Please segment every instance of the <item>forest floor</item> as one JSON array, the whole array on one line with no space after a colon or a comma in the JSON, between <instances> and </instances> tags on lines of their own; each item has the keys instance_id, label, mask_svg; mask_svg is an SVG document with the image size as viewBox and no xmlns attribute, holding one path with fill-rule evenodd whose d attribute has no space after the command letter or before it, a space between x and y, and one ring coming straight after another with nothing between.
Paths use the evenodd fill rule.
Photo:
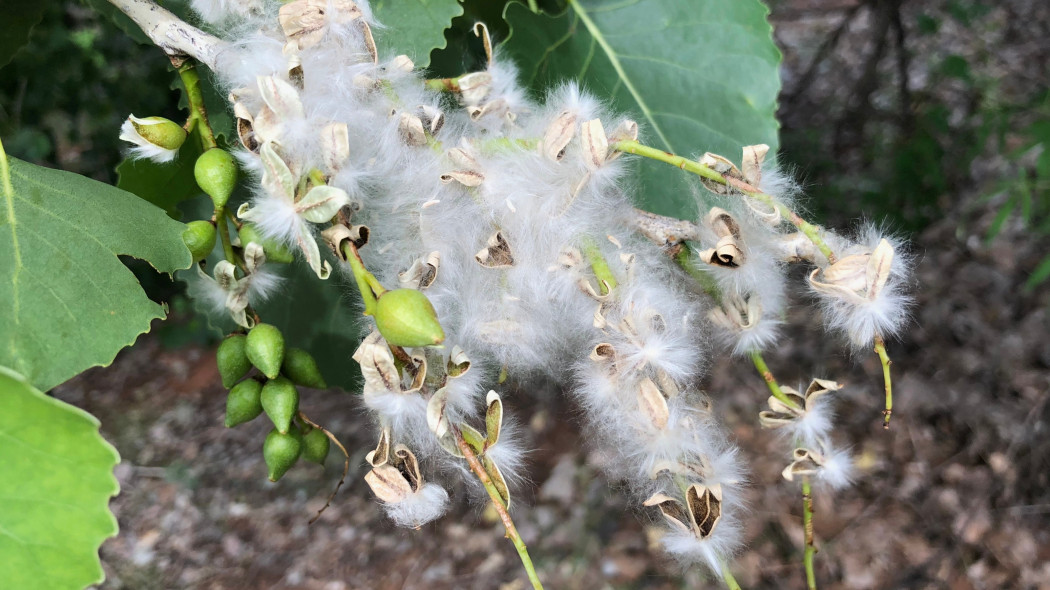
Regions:
<instances>
[{"instance_id":1,"label":"forest floor","mask_svg":"<svg viewBox=\"0 0 1050 590\"><path fill-rule=\"evenodd\" d=\"M857 483L843 492L816 494L817 578L822 589L1050 589L1050 290L1047 283L1031 292L1022 288L1029 272L1050 249L1050 240L1034 238L1012 219L991 243L984 239L998 203L978 201L976 188L971 195L954 195L942 218L912 239L917 264L914 322L904 339L890 344L896 397L891 430L881 429L882 381L875 355L845 356L836 341L826 339L801 295L783 346L766 357L774 373L786 384L804 383L815 375L846 383L838 403L838 443L851 447L858 464ZM120 535L102 544L101 555L108 580L100 588L137 590L282 588L318 590L465 589L526 589L522 568L494 513L455 489L450 514L418 531L399 529L386 519L364 481L364 454L376 444L358 398L348 393L311 391L303 395L302 409L331 428L352 452L348 480L317 522L308 524L339 479L343 463L334 451L325 466L299 465L276 484L267 482L260 447L269 426L264 418L234 429L223 428L224 398L211 348L166 349L157 336L148 334L107 368L91 370L55 390L53 394L96 415L124 460L116 469L122 492L110 503L120 523ZM662 555L648 521L601 472L605 458L582 439L578 411L555 391L504 397L511 412L528 418L530 481L516 491L514 518L548 589L717 588L720 584L696 571L681 572ZM790 450L758 425L757 415L768 394L750 364L721 359L705 383L716 410L742 449L751 470L747 547L732 567L744 589L804 589L801 490L780 476ZM804 69L796 45L817 29L833 28L817 9L812 22L788 23L777 32L786 43L785 80ZM795 0L781 3L802 10L828 2Z\"/></svg>"}]
</instances>

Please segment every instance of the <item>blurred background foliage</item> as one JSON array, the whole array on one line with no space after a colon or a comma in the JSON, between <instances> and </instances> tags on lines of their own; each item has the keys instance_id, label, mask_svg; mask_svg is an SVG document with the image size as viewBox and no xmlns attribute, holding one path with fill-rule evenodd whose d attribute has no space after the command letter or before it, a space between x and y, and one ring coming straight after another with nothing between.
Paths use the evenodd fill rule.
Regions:
<instances>
[{"instance_id":1,"label":"blurred background foliage","mask_svg":"<svg viewBox=\"0 0 1050 590\"><path fill-rule=\"evenodd\" d=\"M932 0L770 0L775 38L785 57L779 116L782 124L780 161L794 169L806 185L810 213L831 225L841 225L861 216L886 220L908 233L920 233L929 223L961 208L993 208L996 214L979 229L990 240L1005 227L1018 225L1038 236L1050 235L1050 48L1050 6L1042 0ZM174 73L160 50L140 45L88 6L96 0L52 0L42 4L43 14L28 43L0 72L0 133L10 154L37 164L58 167L115 184L123 147L117 137L120 124L129 113L180 118ZM508 34L500 15L506 3L469 0L447 35L448 47L434 51L432 69L434 75L452 75L480 67L484 60L479 39L467 33L476 20L485 21L497 41ZM156 278L152 294L161 300L178 296L180 287ZM1033 268L1029 283L1032 287L1050 276L1049 257ZM553 13L564 8L562 0L543 0L540 8ZM7 0L2 10L14 15Z\"/></svg>"}]
</instances>

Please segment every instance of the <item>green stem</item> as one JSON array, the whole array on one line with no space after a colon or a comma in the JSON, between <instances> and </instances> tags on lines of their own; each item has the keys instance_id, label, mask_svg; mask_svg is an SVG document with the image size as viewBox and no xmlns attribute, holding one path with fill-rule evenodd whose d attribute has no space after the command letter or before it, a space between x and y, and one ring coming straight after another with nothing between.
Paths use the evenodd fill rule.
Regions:
<instances>
[{"instance_id":1,"label":"green stem","mask_svg":"<svg viewBox=\"0 0 1050 590\"><path fill-rule=\"evenodd\" d=\"M461 91L459 84L460 77L453 77L451 78L429 79L425 80L424 85L427 89L440 92L447 92L458 93Z\"/></svg>"},{"instance_id":2,"label":"green stem","mask_svg":"<svg viewBox=\"0 0 1050 590\"><path fill-rule=\"evenodd\" d=\"M875 352L879 357L882 365L885 389L884 429L889 429L892 411L892 384L890 367L892 363L887 353L884 340L881 336L875 336Z\"/></svg>"},{"instance_id":3,"label":"green stem","mask_svg":"<svg viewBox=\"0 0 1050 590\"><path fill-rule=\"evenodd\" d=\"M385 290L374 276L370 273L365 268L356 248L352 242L348 240L342 244L342 252L344 257L350 265L365 306L364 315L374 315L377 296L382 294Z\"/></svg>"},{"instance_id":4,"label":"green stem","mask_svg":"<svg viewBox=\"0 0 1050 590\"><path fill-rule=\"evenodd\" d=\"M740 586L731 573L727 564L723 564L721 573L723 580L728 588L731 590L741 590Z\"/></svg>"},{"instance_id":5,"label":"green stem","mask_svg":"<svg viewBox=\"0 0 1050 590\"><path fill-rule=\"evenodd\" d=\"M722 299L722 293L717 283L712 276L700 269L696 263L697 261L695 251L687 244L683 242L677 245L679 249L674 258L675 262L691 277L696 281L704 292L713 298L716 302L720 303Z\"/></svg>"},{"instance_id":6,"label":"green stem","mask_svg":"<svg viewBox=\"0 0 1050 590\"><path fill-rule=\"evenodd\" d=\"M595 240L589 236L584 236L581 240L581 248L599 282L600 293L604 296L617 286L617 281L604 257L602 255Z\"/></svg>"},{"instance_id":7,"label":"green stem","mask_svg":"<svg viewBox=\"0 0 1050 590\"><path fill-rule=\"evenodd\" d=\"M200 134L202 147L205 151L218 146L212 129L210 126L201 88L200 78L194 62L188 60L176 68L186 91L190 110L188 121L188 129L192 130L193 126L197 124Z\"/></svg>"},{"instance_id":8,"label":"green stem","mask_svg":"<svg viewBox=\"0 0 1050 590\"><path fill-rule=\"evenodd\" d=\"M543 588L524 542L521 538L498 491L474 452L457 427L451 425L450 429L453 433L458 447L463 454L471 469L485 488L495 509L499 515L505 527L507 537L511 539L517 551L534 590L542 590Z\"/></svg>"},{"instance_id":9,"label":"green stem","mask_svg":"<svg viewBox=\"0 0 1050 590\"><path fill-rule=\"evenodd\" d=\"M783 217L791 221L822 253L833 264L837 259L832 249L823 239L820 228L806 221L785 205L771 196L734 178L728 178L711 168L696 161L645 145L635 140L622 140L613 144L612 148L617 151L641 156L665 163L734 189L775 209Z\"/></svg>"},{"instance_id":10,"label":"green stem","mask_svg":"<svg viewBox=\"0 0 1050 590\"><path fill-rule=\"evenodd\" d=\"M774 397L783 403L791 407L799 408L798 404L790 399L782 390L767 365L760 351L756 350L751 350L750 355L754 365L766 383Z\"/></svg>"},{"instance_id":11,"label":"green stem","mask_svg":"<svg viewBox=\"0 0 1050 590\"><path fill-rule=\"evenodd\" d=\"M537 0L528 0L528 6L531 12L539 14L539 9Z\"/></svg>"},{"instance_id":12,"label":"green stem","mask_svg":"<svg viewBox=\"0 0 1050 590\"><path fill-rule=\"evenodd\" d=\"M232 264L237 265L237 260L233 248L228 222L226 216L226 207L218 207L214 209L215 224L222 247L225 259Z\"/></svg>"},{"instance_id":13,"label":"green stem","mask_svg":"<svg viewBox=\"0 0 1050 590\"><path fill-rule=\"evenodd\" d=\"M817 551L814 543L813 520L813 512L810 480L808 476L803 476L802 483L803 505L803 514L805 541L804 564L806 574L808 590L817 590L816 579L814 569L814 556Z\"/></svg>"}]
</instances>

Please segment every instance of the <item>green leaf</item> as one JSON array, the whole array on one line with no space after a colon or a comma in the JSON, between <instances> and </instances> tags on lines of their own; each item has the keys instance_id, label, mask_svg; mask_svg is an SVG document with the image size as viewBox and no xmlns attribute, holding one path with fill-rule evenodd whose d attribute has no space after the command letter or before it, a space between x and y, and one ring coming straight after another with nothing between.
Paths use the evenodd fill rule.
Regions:
<instances>
[{"instance_id":1,"label":"green leaf","mask_svg":"<svg viewBox=\"0 0 1050 590\"><path fill-rule=\"evenodd\" d=\"M568 10L556 18L532 13L520 3L509 4L504 15L513 32L502 46L520 66L523 82L538 92L577 78L582 86L602 99L610 99L614 107L633 116L642 128L642 139L654 147L685 156L696 156L710 150L738 163L742 146L764 143L777 150L776 99L780 86L777 70L781 57L772 40L767 8L757 0L617 0L570 0ZM689 182L681 171L656 162L640 162L642 188L639 206L658 213L689 218L696 214Z\"/></svg>"},{"instance_id":2,"label":"green leaf","mask_svg":"<svg viewBox=\"0 0 1050 590\"><path fill-rule=\"evenodd\" d=\"M108 0L80 0L95 12L103 16L133 40L144 45L154 45L149 38L134 21ZM171 12L181 19L195 25L199 24L190 7L190 0L161 0L157 2L165 9ZM161 52L157 59L164 59Z\"/></svg>"},{"instance_id":3,"label":"green leaf","mask_svg":"<svg viewBox=\"0 0 1050 590\"><path fill-rule=\"evenodd\" d=\"M32 28L41 21L48 2L41 0L28 2L24 0L0 0L0 15L4 15L0 22L0 67L6 65L20 49L28 43Z\"/></svg>"},{"instance_id":4,"label":"green leaf","mask_svg":"<svg viewBox=\"0 0 1050 590\"><path fill-rule=\"evenodd\" d=\"M452 19L462 14L463 9L458 0L377 0L372 3L372 10L377 20L385 26L374 30L374 36L382 57L390 57L394 54L404 54L411 58L418 68L426 68L430 62L431 50L444 48L446 44L444 31L451 26Z\"/></svg>"},{"instance_id":5,"label":"green leaf","mask_svg":"<svg viewBox=\"0 0 1050 590\"><path fill-rule=\"evenodd\" d=\"M112 472L119 459L116 450L99 435L97 419L82 410L45 395L19 374L0 366L0 462L4 469L0 482L0 575L4 587L25 590L51 590L80 589L103 581L104 575L97 552L103 540L117 534L117 521L108 509L108 500L119 492L119 486Z\"/></svg>"},{"instance_id":6,"label":"green leaf","mask_svg":"<svg viewBox=\"0 0 1050 590\"><path fill-rule=\"evenodd\" d=\"M107 0L82 0L88 7L108 20L121 30L126 35L138 43L145 45L152 45L152 42L139 26L115 6Z\"/></svg>"},{"instance_id":7,"label":"green leaf","mask_svg":"<svg viewBox=\"0 0 1050 590\"><path fill-rule=\"evenodd\" d=\"M185 226L167 217L163 211L124 191L75 174L39 167L14 159L9 162L0 145L0 211L0 303L0 362L26 376L37 387L45 391L91 366L109 364L119 350L150 329L151 320L164 317L164 308L148 299L131 272L119 261L118 254L144 259L162 273L190 266L191 257L180 236Z\"/></svg>"}]
</instances>

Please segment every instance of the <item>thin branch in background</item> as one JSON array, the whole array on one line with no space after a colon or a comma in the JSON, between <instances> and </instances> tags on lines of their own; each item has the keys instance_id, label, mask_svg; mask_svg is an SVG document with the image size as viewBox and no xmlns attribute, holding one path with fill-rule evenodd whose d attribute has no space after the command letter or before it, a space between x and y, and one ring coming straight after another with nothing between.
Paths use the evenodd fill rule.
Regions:
<instances>
[{"instance_id":1,"label":"thin branch in background","mask_svg":"<svg viewBox=\"0 0 1050 590\"><path fill-rule=\"evenodd\" d=\"M862 2L852 6L847 10L839 24L833 32L827 36L818 48L816 54L803 74L798 79L792 91L784 94L783 103L793 103L802 96L805 91L810 87L819 67L837 46L840 39L859 12L867 4Z\"/></svg>"},{"instance_id":2,"label":"thin branch in background","mask_svg":"<svg viewBox=\"0 0 1050 590\"><path fill-rule=\"evenodd\" d=\"M899 90L900 132L902 138L908 137L914 126L914 119L911 107L912 101L909 80L910 62L906 46L906 31L902 21L901 8L903 0L896 5L891 15L891 24L895 38L895 50L897 62L897 70Z\"/></svg>"},{"instance_id":3,"label":"thin branch in background","mask_svg":"<svg viewBox=\"0 0 1050 590\"><path fill-rule=\"evenodd\" d=\"M871 100L880 83L878 67L886 52L888 35L891 24L890 14L900 4L900 0L874 0L875 8L873 12L875 22L871 38L875 41L875 46L865 63L861 75L854 84L851 94L852 99L845 112L836 123L832 148L836 151L844 150L847 143L847 137L855 139L863 137L865 124L874 108Z\"/></svg>"}]
</instances>

